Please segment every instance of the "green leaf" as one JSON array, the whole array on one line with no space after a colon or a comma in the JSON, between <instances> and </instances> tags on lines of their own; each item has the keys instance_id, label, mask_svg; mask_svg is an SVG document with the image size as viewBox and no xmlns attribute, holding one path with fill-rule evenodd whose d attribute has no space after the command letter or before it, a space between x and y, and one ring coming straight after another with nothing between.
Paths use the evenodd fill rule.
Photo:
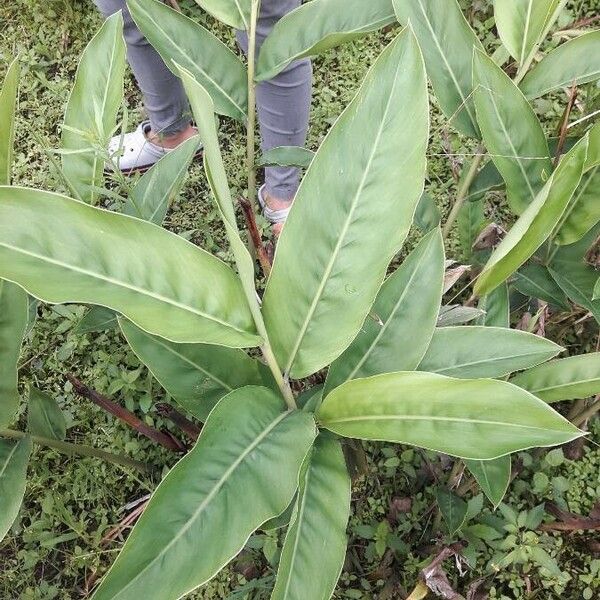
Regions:
<instances>
[{"instance_id":1,"label":"green leaf","mask_svg":"<svg viewBox=\"0 0 600 600\"><path fill-rule=\"evenodd\" d=\"M524 64L527 58L541 40L542 36L546 31L561 0L494 0L494 15L499 35L504 45L520 65Z\"/></svg>"},{"instance_id":2,"label":"green leaf","mask_svg":"<svg viewBox=\"0 0 600 600\"><path fill-rule=\"evenodd\" d=\"M476 283L474 288L475 294L484 295L490 292L504 281L532 256L549 236L565 210L581 179L588 144L586 136L565 155L564 155L552 177L514 225L493 253Z\"/></svg>"},{"instance_id":3,"label":"green leaf","mask_svg":"<svg viewBox=\"0 0 600 600\"><path fill-rule=\"evenodd\" d=\"M170 395L183 407L204 422L208 414L221 398L236 389L249 385L270 385L271 381L267 371L259 362L251 358L244 351L219 346L199 344L176 344L146 333L125 319L119 319L121 329L133 351Z\"/></svg>"},{"instance_id":4,"label":"green leaf","mask_svg":"<svg viewBox=\"0 0 600 600\"><path fill-rule=\"evenodd\" d=\"M401 372L350 381L337 388L325 398L317 413L318 420L323 427L345 437L408 444L464 458L488 460L527 448L562 444L580 437L582 433L548 405L531 394L509 383L490 379L467 380L450 378L435 374L416 372Z\"/></svg>"},{"instance_id":5,"label":"green leaf","mask_svg":"<svg viewBox=\"0 0 600 600\"><path fill-rule=\"evenodd\" d=\"M556 228L556 236L553 241L560 245L568 245L578 241L600 221L600 202L598 202L598 191L600 187L600 164L584 175L565 212Z\"/></svg>"},{"instance_id":6,"label":"green leaf","mask_svg":"<svg viewBox=\"0 0 600 600\"><path fill-rule=\"evenodd\" d=\"M414 370L423 358L435 330L441 299L445 260L441 231L437 229L425 236L394 274L381 287L370 313L357 336L349 347L331 366L326 380L325 395L347 380L366 377L387 372ZM410 344L398 352L398 345L400 340L410 340Z\"/></svg>"},{"instance_id":7,"label":"green leaf","mask_svg":"<svg viewBox=\"0 0 600 600\"><path fill-rule=\"evenodd\" d=\"M0 185L7 185L10 183L13 158L13 151L15 128L15 115L18 96L18 92L20 72L20 67L18 59L14 59L12 63L8 67L4 81L0 89Z\"/></svg>"},{"instance_id":8,"label":"green leaf","mask_svg":"<svg viewBox=\"0 0 600 600\"><path fill-rule=\"evenodd\" d=\"M204 146L203 161L209 184L235 258L236 264L247 298L256 298L256 293L254 277L254 264L246 246L241 240L236 220L233 202L222 157L220 150L214 113L215 107L207 90L194 78L192 74L176 64L190 102L200 136ZM251 301L250 308L254 315L255 322L263 323L257 302Z\"/></svg>"},{"instance_id":9,"label":"green leaf","mask_svg":"<svg viewBox=\"0 0 600 600\"><path fill-rule=\"evenodd\" d=\"M197 153L200 143L199 137L194 136L181 144L162 158L148 171L140 178L132 190L123 209L124 213L159 225L163 223L168 209L178 197L184 182L188 169Z\"/></svg>"},{"instance_id":10,"label":"green leaf","mask_svg":"<svg viewBox=\"0 0 600 600\"><path fill-rule=\"evenodd\" d=\"M536 98L554 90L564 87L570 87L574 84L580 86L586 83L594 81L600 78L600 30L594 30L584 34L561 45L543 58L527 75L521 84L522 91L530 99Z\"/></svg>"},{"instance_id":11,"label":"green leaf","mask_svg":"<svg viewBox=\"0 0 600 600\"><path fill-rule=\"evenodd\" d=\"M392 0L399 21L404 25L410 25L414 30L424 55L428 74L440 106L445 115L458 130L466 135L478 138L479 134L472 98L473 82L472 58L474 49L483 50L483 47L465 18L456 0L446 0L442 2L435 0Z\"/></svg>"},{"instance_id":12,"label":"green leaf","mask_svg":"<svg viewBox=\"0 0 600 600\"><path fill-rule=\"evenodd\" d=\"M0 279L0 428L5 427L11 423L19 407L20 399L17 387L17 368L22 342L28 323L28 297L24 290L12 283Z\"/></svg>"},{"instance_id":13,"label":"green leaf","mask_svg":"<svg viewBox=\"0 0 600 600\"><path fill-rule=\"evenodd\" d=\"M229 48L210 32L189 18L167 6L159 0L128 0L127 4L138 27L176 76L180 76L176 63L189 71L208 92L214 103L216 112L243 121L247 118L247 73L244 64Z\"/></svg>"},{"instance_id":14,"label":"green leaf","mask_svg":"<svg viewBox=\"0 0 600 600\"><path fill-rule=\"evenodd\" d=\"M292 520L285 539L274 589L271 600L329 599L332 595L343 566L347 546L346 530L350 509L350 480L340 442L327 434L318 437L301 473L298 497Z\"/></svg>"},{"instance_id":15,"label":"green leaf","mask_svg":"<svg viewBox=\"0 0 600 600\"><path fill-rule=\"evenodd\" d=\"M405 30L384 51L367 75L357 95L332 128L323 142L304 178L277 247L273 268L264 297L263 310L267 327L279 363L293 378L301 378L318 370L338 357L357 334L375 298L391 259L401 247L410 227L415 209L423 190L425 167L425 151L428 135L428 111L425 72L417 41L409 30ZM306 231L311 231L312 244L306 244ZM331 201L321 202L327 196Z\"/></svg>"},{"instance_id":16,"label":"green leaf","mask_svg":"<svg viewBox=\"0 0 600 600\"><path fill-rule=\"evenodd\" d=\"M473 476L486 496L496 509L502 501L510 484L511 474L511 460L510 456L504 456L496 459L487 461L475 460L467 460L466 465Z\"/></svg>"},{"instance_id":17,"label":"green leaf","mask_svg":"<svg viewBox=\"0 0 600 600\"><path fill-rule=\"evenodd\" d=\"M513 211L520 214L530 205L552 172L552 165L547 141L540 123L533 109L514 82L484 52L475 52L473 60L473 73L475 88L474 96L478 122L485 143L490 155L507 186L507 199Z\"/></svg>"},{"instance_id":18,"label":"green leaf","mask_svg":"<svg viewBox=\"0 0 600 600\"><path fill-rule=\"evenodd\" d=\"M74 330L77 334L83 334L101 332L118 328L117 314L112 310L101 306L92 306L77 325Z\"/></svg>"},{"instance_id":19,"label":"green leaf","mask_svg":"<svg viewBox=\"0 0 600 600\"><path fill-rule=\"evenodd\" d=\"M29 436L17 441L0 439L0 504L3 508L0 512L0 542L10 529L18 514L25 492L27 467L32 446Z\"/></svg>"},{"instance_id":20,"label":"green leaf","mask_svg":"<svg viewBox=\"0 0 600 600\"><path fill-rule=\"evenodd\" d=\"M448 528L449 534L451 537L459 530L466 520L467 512L467 503L461 498L448 490L441 487L436 487L435 492L437 503L443 518Z\"/></svg>"},{"instance_id":21,"label":"green leaf","mask_svg":"<svg viewBox=\"0 0 600 600\"><path fill-rule=\"evenodd\" d=\"M482 199L477 201L465 202L461 208L458 215L458 231L459 241L462 257L468 261L473 257L473 245L477 238L488 222L485 216L485 201Z\"/></svg>"},{"instance_id":22,"label":"green leaf","mask_svg":"<svg viewBox=\"0 0 600 600\"><path fill-rule=\"evenodd\" d=\"M510 307L509 290L507 284L503 284L481 299L477 306L486 312L479 320L477 324L490 327L499 327L510 328Z\"/></svg>"},{"instance_id":23,"label":"green leaf","mask_svg":"<svg viewBox=\"0 0 600 600\"><path fill-rule=\"evenodd\" d=\"M66 437L66 422L63 414L55 399L34 387L31 387L29 391L28 414L28 430L32 435L61 441Z\"/></svg>"},{"instance_id":24,"label":"green leaf","mask_svg":"<svg viewBox=\"0 0 600 600\"><path fill-rule=\"evenodd\" d=\"M492 160L488 160L483 167L478 173L469 189L468 195L466 199L467 202L475 202L483 199L486 193L495 190L501 189L506 185L496 166Z\"/></svg>"},{"instance_id":25,"label":"green leaf","mask_svg":"<svg viewBox=\"0 0 600 600\"><path fill-rule=\"evenodd\" d=\"M563 350L560 346L542 337L522 331L499 327L465 326L467 327L443 327L436 330L426 354L417 370L461 378L494 378L501 377L513 372L534 366L551 359Z\"/></svg>"},{"instance_id":26,"label":"green leaf","mask_svg":"<svg viewBox=\"0 0 600 600\"><path fill-rule=\"evenodd\" d=\"M586 355L574 356L549 362L519 374L511 379L511 383L523 388L545 401L550 403L574 399L583 399L600 393L600 353L591 353Z\"/></svg>"},{"instance_id":27,"label":"green leaf","mask_svg":"<svg viewBox=\"0 0 600 600\"><path fill-rule=\"evenodd\" d=\"M447 305L440 308L437 325L439 327L444 327L460 325L473 321L484 316L483 311L478 308L458 305Z\"/></svg>"},{"instance_id":28,"label":"green leaf","mask_svg":"<svg viewBox=\"0 0 600 600\"><path fill-rule=\"evenodd\" d=\"M570 310L570 306L567 298L565 294L555 281L546 266L532 263L524 266L515 273L514 287L521 293L527 296L543 300L564 310Z\"/></svg>"},{"instance_id":29,"label":"green leaf","mask_svg":"<svg viewBox=\"0 0 600 600\"><path fill-rule=\"evenodd\" d=\"M417 207L414 218L414 223L424 234L439 226L441 219L441 215L440 211L431 195L425 192L422 195Z\"/></svg>"},{"instance_id":30,"label":"green leaf","mask_svg":"<svg viewBox=\"0 0 600 600\"><path fill-rule=\"evenodd\" d=\"M308 168L314 157L314 152L302 147L294 146L279 146L271 149L263 153L256 166L258 167L273 166L280 166L285 167L290 166L304 168Z\"/></svg>"},{"instance_id":31,"label":"green leaf","mask_svg":"<svg viewBox=\"0 0 600 600\"><path fill-rule=\"evenodd\" d=\"M577 243L560 247L554 256L549 267L550 274L567 296L577 304L589 310L600 324L600 300L594 300L594 291L598 277L598 272L584 260L584 255L588 248L597 237L599 232L597 226Z\"/></svg>"},{"instance_id":32,"label":"green leaf","mask_svg":"<svg viewBox=\"0 0 600 600\"><path fill-rule=\"evenodd\" d=\"M253 346L260 342L238 278L227 265L178 236L147 222L93 207L57 194L27 189L0 186L0 277L15 281L36 297L51 303L75 302L102 305L119 312L147 331L173 341L213 343L235 347Z\"/></svg>"},{"instance_id":33,"label":"green leaf","mask_svg":"<svg viewBox=\"0 0 600 600\"><path fill-rule=\"evenodd\" d=\"M252 532L268 520L281 514L289 504L297 488L301 465L315 438L316 430L312 416L302 411L286 411L284 401L267 388L246 387L226 395L211 413L194 449L173 468L159 486L129 537L119 556L93 596L94 600L123 600L136 597L143 598L178 599L210 579L242 549Z\"/></svg>"},{"instance_id":34,"label":"green leaf","mask_svg":"<svg viewBox=\"0 0 600 600\"><path fill-rule=\"evenodd\" d=\"M238 30L248 30L249 26L251 9L251 0L196 0L197 4L217 19L226 24Z\"/></svg>"},{"instance_id":35,"label":"green leaf","mask_svg":"<svg viewBox=\"0 0 600 600\"><path fill-rule=\"evenodd\" d=\"M360 0L314 0L292 11L278 21L262 45L258 58L256 70L256 81L270 80L295 60L306 57L315 56L339 45L353 40L393 23L395 19L390 0L374 0L367 2Z\"/></svg>"},{"instance_id":36,"label":"green leaf","mask_svg":"<svg viewBox=\"0 0 600 600\"><path fill-rule=\"evenodd\" d=\"M95 202L94 188L101 186L105 164L105 157L102 152L107 147L116 125L117 114L123 99L123 88L125 65L125 42L123 38L123 19L121 13L118 12L108 18L86 48L80 60L71 94L67 106L62 134L62 148L68 152L62 155L62 166L65 176L81 200L90 203Z\"/></svg>"},{"instance_id":37,"label":"green leaf","mask_svg":"<svg viewBox=\"0 0 600 600\"><path fill-rule=\"evenodd\" d=\"M600 299L600 278L599 278L595 285L592 298L593 300L597 300Z\"/></svg>"}]
</instances>

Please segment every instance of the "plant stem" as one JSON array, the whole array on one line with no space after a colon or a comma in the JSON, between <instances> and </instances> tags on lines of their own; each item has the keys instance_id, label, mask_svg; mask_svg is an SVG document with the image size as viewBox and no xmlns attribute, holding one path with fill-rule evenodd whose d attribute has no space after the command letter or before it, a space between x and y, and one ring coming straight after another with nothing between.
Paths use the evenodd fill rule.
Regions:
<instances>
[{"instance_id":1,"label":"plant stem","mask_svg":"<svg viewBox=\"0 0 600 600\"><path fill-rule=\"evenodd\" d=\"M443 236L445 240L448 236L452 227L457 218L460 211L466 199L471 186L477 174L484 157L484 148L482 144L479 144L476 150L476 155L468 171L459 188L456 199L443 229Z\"/></svg>"},{"instance_id":2,"label":"plant stem","mask_svg":"<svg viewBox=\"0 0 600 600\"><path fill-rule=\"evenodd\" d=\"M263 336L267 341L261 348L262 353L282 393L287 405L290 410L295 410L297 407L289 382L282 374L265 332Z\"/></svg>"},{"instance_id":3,"label":"plant stem","mask_svg":"<svg viewBox=\"0 0 600 600\"><path fill-rule=\"evenodd\" d=\"M255 209L256 199L256 180L255 157L256 121L256 88L254 80L255 71L256 49L256 29L261 0L252 0L250 20L248 34L248 110L247 133L247 198L254 212Z\"/></svg>"},{"instance_id":4,"label":"plant stem","mask_svg":"<svg viewBox=\"0 0 600 600\"><path fill-rule=\"evenodd\" d=\"M49 447L69 456L77 455L81 456L98 458L107 462L133 468L146 473L151 472L151 467L143 463L121 455L112 454L90 446L80 445L29 434L19 431L7 429L2 429L0 432L0 437L12 439L22 439L29 436L35 444Z\"/></svg>"},{"instance_id":5,"label":"plant stem","mask_svg":"<svg viewBox=\"0 0 600 600\"><path fill-rule=\"evenodd\" d=\"M595 400L586 410L579 414L576 418L572 420L573 424L577 427L581 426L582 424L600 411L600 395Z\"/></svg>"}]
</instances>

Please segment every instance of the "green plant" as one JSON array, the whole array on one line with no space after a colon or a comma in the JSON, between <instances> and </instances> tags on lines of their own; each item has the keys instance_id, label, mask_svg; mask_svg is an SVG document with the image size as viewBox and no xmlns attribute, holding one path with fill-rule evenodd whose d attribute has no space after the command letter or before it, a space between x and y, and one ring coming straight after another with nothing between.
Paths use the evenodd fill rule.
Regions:
<instances>
[{"instance_id":1,"label":"green plant","mask_svg":"<svg viewBox=\"0 0 600 600\"><path fill-rule=\"evenodd\" d=\"M27 322L27 297L18 285L48 303L79 302L112 309L130 345L175 399L206 424L197 445L164 479L95 598L127 598L137 593L147 597L177 598L205 582L241 549L252 532L293 506L274 591L274 598L330 597L343 562L350 487L339 436L413 444L473 461L475 474L518 449L565 443L581 433L538 397L500 378L550 360L561 350L556 344L526 333L493 327L438 328L445 255L439 230L430 231L398 269L381 285L391 260L403 244L423 188L428 121L425 73L417 41L408 28L385 50L311 162L279 245L262 303L257 300L253 262L240 236L219 148L213 111L240 119L248 112L248 140L254 137L253 81L267 76L259 57L256 77L231 53L187 19L156 2L130 1L141 28L145 18L165 26L146 33L186 84L203 144L206 171L234 254L237 271L149 221L109 212L57 194L11 187L0 187L0 270L7 344L2 346L11 394L1 426L9 425L16 407L16 357ZM114 128L123 57L119 17L112 17L89 46L78 73L78 83L94 74L94 64L108 64L115 76L100 81L100 97L112 98L112 103L92 102L93 112L84 123L69 120L84 103L76 85L68 107L63 152L63 177L75 196L93 203L103 188L98 167L105 143ZM157 223L181 181L176 161L164 160L133 187L124 212ZM18 445L8 440L17 434L3 429L3 491L16 507L23 488L28 439ZM287 64L277 56L289 34L287 23L333 4L315 1L282 22L266 47L263 61ZM288 53L287 59L320 51L354 34L342 35L335 20L317 39ZM331 364L324 386L296 399L289 381L310 376ZM258 2L247 15L237 14L234 4L204 2L205 8L226 7L232 24L242 17L252 37ZM569 399L582 393L578 362L566 371ZM248 196L251 201L255 184L254 146L248 145ZM581 167L584 141L556 173L570 173L571 159ZM361 32L395 19L386 3L387 17L361 24ZM177 45L201 38L202 58ZM152 178L165 184L161 193L138 193ZM376 534L376 551L382 553L389 540L383 524ZM547 194L562 201L572 187L566 184ZM34 442L50 441L30 419ZM264 363L239 349L260 347ZM353 18L367 18L357 2ZM507 480L506 467L498 477Z\"/></svg>"}]
</instances>

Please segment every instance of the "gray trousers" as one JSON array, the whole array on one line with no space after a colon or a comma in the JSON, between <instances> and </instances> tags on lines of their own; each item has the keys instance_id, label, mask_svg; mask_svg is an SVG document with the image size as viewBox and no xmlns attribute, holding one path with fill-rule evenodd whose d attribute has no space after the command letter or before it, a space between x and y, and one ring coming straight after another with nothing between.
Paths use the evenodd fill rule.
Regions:
<instances>
[{"instance_id":1,"label":"gray trousers","mask_svg":"<svg viewBox=\"0 0 600 600\"><path fill-rule=\"evenodd\" d=\"M124 34L127 45L128 60L143 95L144 103L153 131L165 134L173 134L185 128L190 121L190 109L181 82L166 66L160 56L140 32L130 15L124 0L93 0L105 17L122 9L124 20ZM312 90L312 70L310 60L297 60L273 79L259 84L257 91L257 104L263 151L279 146L305 146ZM299 184L299 170L294 168L270 167L265 169L266 193L282 200L291 200L295 194ZM262 0L261 12L257 28L257 45L260 46L277 21L283 16L301 4L301 0ZM247 48L247 34L238 31L238 41L245 52Z\"/></svg>"}]
</instances>

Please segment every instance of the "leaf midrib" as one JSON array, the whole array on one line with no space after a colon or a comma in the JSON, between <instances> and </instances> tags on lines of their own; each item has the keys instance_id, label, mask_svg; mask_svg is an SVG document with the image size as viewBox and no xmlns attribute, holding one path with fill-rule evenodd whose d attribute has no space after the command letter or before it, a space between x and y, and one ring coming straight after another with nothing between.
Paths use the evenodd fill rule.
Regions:
<instances>
[{"instance_id":1,"label":"leaf midrib","mask_svg":"<svg viewBox=\"0 0 600 600\"><path fill-rule=\"evenodd\" d=\"M441 368L437 370L427 370L427 372L434 373L440 373L473 366L481 364L494 364L498 362L502 362L512 358L517 359L525 357L541 357L550 354L550 350L546 351L539 350L535 352L527 352L520 354L511 354L504 356L493 355L495 356L491 359L483 359L475 361L462 363L459 364Z\"/></svg>"},{"instance_id":2,"label":"leaf midrib","mask_svg":"<svg viewBox=\"0 0 600 600\"><path fill-rule=\"evenodd\" d=\"M0 242L0 246L14 252L23 254L44 262L96 279L153 299L175 307L184 311L204 318L244 334L250 333L216 317L203 312L195 308L140 287L109 277L61 261L2 242Z\"/></svg>"},{"instance_id":3,"label":"leaf midrib","mask_svg":"<svg viewBox=\"0 0 600 600\"><path fill-rule=\"evenodd\" d=\"M535 395L539 393L543 393L549 391L553 391L585 384L593 382L600 382L600 376L587 379L582 379L565 383L562 383L545 387L535 388L523 388ZM519 385L516 382L515 385Z\"/></svg>"},{"instance_id":4,"label":"leaf midrib","mask_svg":"<svg viewBox=\"0 0 600 600\"><path fill-rule=\"evenodd\" d=\"M239 466L263 441L279 424L291 414L288 412L284 412L275 419L248 445L225 471L190 517L187 522L162 550L134 577L122 588L117 593L121 595L167 552L192 527L199 516L216 496L227 480Z\"/></svg>"},{"instance_id":5,"label":"leaf midrib","mask_svg":"<svg viewBox=\"0 0 600 600\"><path fill-rule=\"evenodd\" d=\"M15 443L2 467L0 471L0 482L4 476L10 462L11 461L13 456L16 452L19 445L18 441L17 443Z\"/></svg>"},{"instance_id":6,"label":"leaf midrib","mask_svg":"<svg viewBox=\"0 0 600 600\"><path fill-rule=\"evenodd\" d=\"M559 429L551 429L544 427L539 427L507 422L478 419L469 419L453 417L447 417L428 415L362 415L354 417L347 417L330 420L324 419L323 422L326 427L333 425L347 423L369 421L367 422L386 421L431 421L450 422L465 423L481 425L493 425L543 431L549 431L561 433L569 433Z\"/></svg>"}]
</instances>

